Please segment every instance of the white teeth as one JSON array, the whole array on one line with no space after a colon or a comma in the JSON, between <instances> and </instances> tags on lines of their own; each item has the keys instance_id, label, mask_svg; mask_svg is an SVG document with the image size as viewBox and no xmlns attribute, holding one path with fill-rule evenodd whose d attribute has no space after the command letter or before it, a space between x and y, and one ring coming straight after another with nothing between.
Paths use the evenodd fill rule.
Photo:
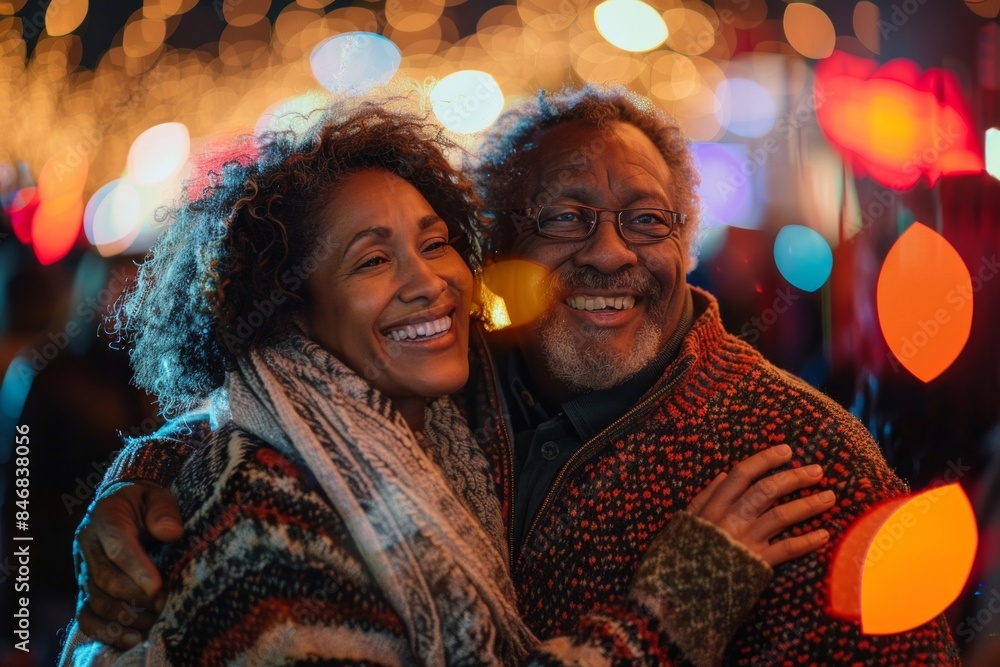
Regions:
<instances>
[{"instance_id":1,"label":"white teeth","mask_svg":"<svg viewBox=\"0 0 1000 667\"><path fill-rule=\"evenodd\" d=\"M433 321L420 323L416 325L407 325L383 334L387 337L395 341L409 340L418 338L429 337L450 330L452 322L451 317L446 316Z\"/></svg>"},{"instance_id":2,"label":"white teeth","mask_svg":"<svg viewBox=\"0 0 1000 667\"><path fill-rule=\"evenodd\" d=\"M568 306L574 309L591 311L600 310L607 308L612 308L618 310L628 310L635 306L635 298L631 296L617 297L590 296L578 295L567 298L565 302Z\"/></svg>"}]
</instances>

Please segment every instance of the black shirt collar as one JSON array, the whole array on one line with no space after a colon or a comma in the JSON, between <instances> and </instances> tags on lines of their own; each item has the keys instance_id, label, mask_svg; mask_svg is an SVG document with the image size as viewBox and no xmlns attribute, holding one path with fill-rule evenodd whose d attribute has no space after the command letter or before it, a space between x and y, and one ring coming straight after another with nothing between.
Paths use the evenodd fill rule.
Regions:
<instances>
[{"instance_id":1,"label":"black shirt collar","mask_svg":"<svg viewBox=\"0 0 1000 667\"><path fill-rule=\"evenodd\" d=\"M676 356L684 336L690 327L693 317L693 303L691 293L688 288L683 312L676 331L658 355L639 371L616 386L583 394L561 404L560 409L573 426L582 442L592 438L623 414L650 390ZM521 353L514 349L509 352L507 366L508 380L506 384L512 406L523 420L522 425L533 428L555 416L548 413L540 401L534 399L531 377Z\"/></svg>"}]
</instances>

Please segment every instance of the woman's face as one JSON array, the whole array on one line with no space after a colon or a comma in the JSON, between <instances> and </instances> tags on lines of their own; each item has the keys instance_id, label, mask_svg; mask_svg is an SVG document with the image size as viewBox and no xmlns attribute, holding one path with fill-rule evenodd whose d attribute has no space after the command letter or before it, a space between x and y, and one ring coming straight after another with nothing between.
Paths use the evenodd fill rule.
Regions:
<instances>
[{"instance_id":1,"label":"woman's face","mask_svg":"<svg viewBox=\"0 0 1000 667\"><path fill-rule=\"evenodd\" d=\"M374 169L354 173L341 182L321 213L326 229L315 255L319 261L307 279L310 297L307 315L314 339L390 398L438 397L456 391L467 381L469 320L473 283L472 273L458 252L449 245L449 229L421 194L407 181L384 170Z\"/></svg>"}]
</instances>

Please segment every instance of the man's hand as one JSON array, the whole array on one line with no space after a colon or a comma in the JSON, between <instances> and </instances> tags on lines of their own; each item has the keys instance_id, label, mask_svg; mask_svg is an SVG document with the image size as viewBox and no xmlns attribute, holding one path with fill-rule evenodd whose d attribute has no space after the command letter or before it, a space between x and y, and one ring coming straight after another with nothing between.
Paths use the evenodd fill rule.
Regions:
<instances>
[{"instance_id":1,"label":"man's hand","mask_svg":"<svg viewBox=\"0 0 1000 667\"><path fill-rule=\"evenodd\" d=\"M693 498L687 511L715 525L757 554L772 567L816 550L829 540L829 531L819 530L771 543L771 539L788 528L825 511L833 506L835 497L832 491L826 491L775 506L778 499L798 490L818 483L823 477L820 465L807 465L764 477L771 470L785 464L791 459L792 451L787 445L780 445L757 453L734 466L729 473L720 473L706 488Z\"/></svg>"},{"instance_id":2,"label":"man's hand","mask_svg":"<svg viewBox=\"0 0 1000 667\"><path fill-rule=\"evenodd\" d=\"M144 637L162 609L162 579L156 567L146 553L146 548L155 542L174 542L182 536L183 531L177 501L171 492L151 481L121 482L106 489L78 528L74 545L74 558L81 587L86 596L76 611L81 630L92 638L123 650L135 645Z\"/></svg>"}]
</instances>

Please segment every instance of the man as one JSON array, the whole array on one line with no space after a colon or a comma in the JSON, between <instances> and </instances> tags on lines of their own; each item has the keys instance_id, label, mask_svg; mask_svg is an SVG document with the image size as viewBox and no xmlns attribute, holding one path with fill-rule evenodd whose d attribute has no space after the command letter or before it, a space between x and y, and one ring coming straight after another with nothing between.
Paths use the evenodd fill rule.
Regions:
<instances>
[{"instance_id":1,"label":"man","mask_svg":"<svg viewBox=\"0 0 1000 667\"><path fill-rule=\"evenodd\" d=\"M867 431L834 402L762 359L751 347L724 332L713 297L686 285L696 221L695 171L677 126L643 100L622 91L591 88L545 96L504 115L487 141L478 178L486 203L496 216L489 240L491 261L528 260L549 271L542 316L534 324L497 332L473 345L473 378L457 398L488 458L508 527L512 571L524 620L539 637L576 636L583 660L588 646L612 646L619 659L634 654L662 664L855 664L959 664L943 617L905 634L881 637L862 636L856 624L834 620L823 611L829 599L825 578L834 551L830 546L779 565L747 622L741 626L743 606L733 595L743 571L732 565L704 567L698 558L653 564L640 560L665 525L683 526L704 510L683 513L709 481L728 471L716 494L760 476L735 464L775 444L788 444L795 462L823 463L827 477L819 485L837 494L827 511L799 527L803 532L828 527L832 540L874 504L906 492L906 486L889 470ZM102 503L94 513L125 514L112 529L84 527L80 540L93 573L92 606L113 609L107 598L142 594L115 576L117 565L142 555L110 553L129 541L99 538L100 531L149 532L155 539L176 539L180 528L166 492L147 482L131 487L132 501ZM109 480L145 478L168 482L189 441L173 456L135 449L109 474ZM737 515L704 517L741 542L748 529ZM137 565L131 576L149 592L160 584L151 565ZM582 616L593 620L595 610L617 619L617 624L579 627ZM642 590L643 614L628 604L630 588ZM627 639L609 634L607 627L620 628ZM137 628L155 615L144 611ZM696 554L701 545L678 546Z\"/></svg>"}]
</instances>

